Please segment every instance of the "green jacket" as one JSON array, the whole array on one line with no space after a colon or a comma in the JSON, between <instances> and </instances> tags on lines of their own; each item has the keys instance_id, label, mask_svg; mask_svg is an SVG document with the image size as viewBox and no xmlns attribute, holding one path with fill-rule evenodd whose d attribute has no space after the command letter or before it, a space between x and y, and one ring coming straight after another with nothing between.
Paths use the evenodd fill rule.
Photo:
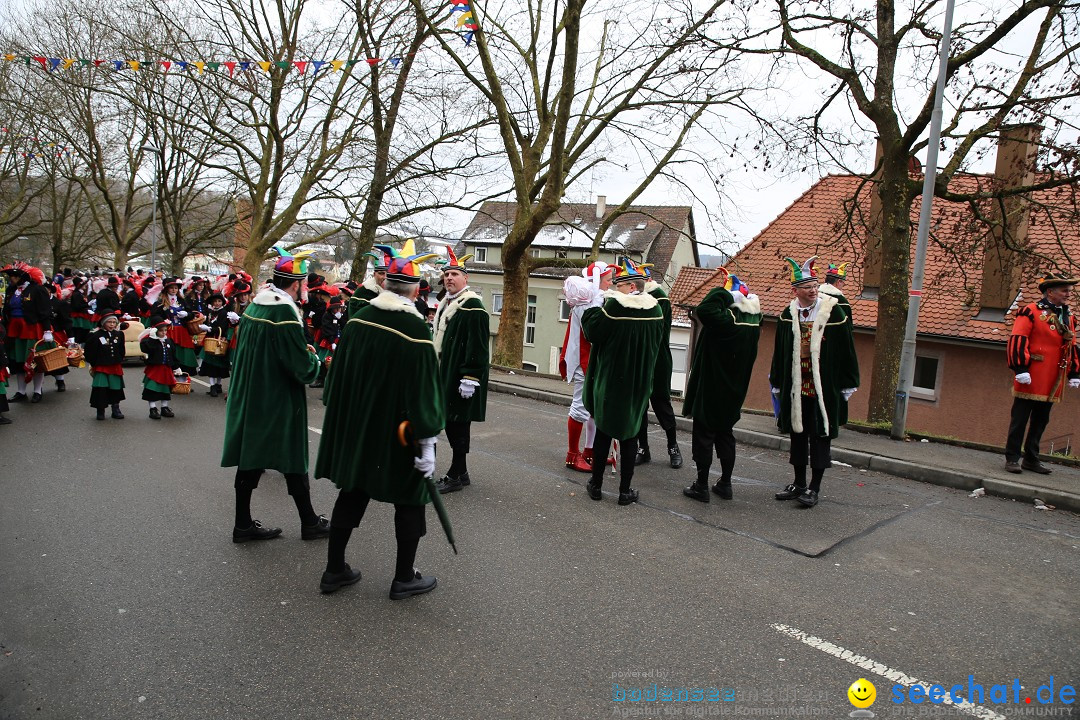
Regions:
<instances>
[{"instance_id":1,"label":"green jacket","mask_svg":"<svg viewBox=\"0 0 1080 720\"><path fill-rule=\"evenodd\" d=\"M439 359L441 382L447 422L484 421L486 416L486 401L490 362L489 344L490 340L489 316L478 295L467 288L452 300L444 299L440 304L433 322L434 347ZM462 398L459 391L461 379L476 380L479 384L470 400Z\"/></svg>"},{"instance_id":2,"label":"green jacket","mask_svg":"<svg viewBox=\"0 0 1080 720\"><path fill-rule=\"evenodd\" d=\"M628 295L609 289L601 307L588 308L582 316L582 329L591 345L590 358L583 391L583 403L594 419L598 428L614 439L623 440L637 435L651 395L657 355L664 340L663 331L664 315L655 298L648 294Z\"/></svg>"},{"instance_id":3,"label":"green jacket","mask_svg":"<svg viewBox=\"0 0 1080 720\"><path fill-rule=\"evenodd\" d=\"M341 490L361 489L377 501L418 506L430 501L423 476L413 467L414 449L400 445L397 434L400 423L409 420L415 440L437 436L444 426L445 414L438 379L438 364L427 326L410 300L384 291L345 323L324 389L325 418L315 470L316 477L328 477Z\"/></svg>"},{"instance_id":4,"label":"green jacket","mask_svg":"<svg viewBox=\"0 0 1080 720\"><path fill-rule=\"evenodd\" d=\"M859 387L859 371L850 320L840 307L836 298L828 294L819 293L817 315L810 332L811 365L814 372L814 383L820 412L815 414L815 427L806 429L822 437L837 438L839 427L847 422L847 404L840 390ZM792 300L791 304L781 312L777 325L770 377L771 387L779 388L780 411L777 421L779 430L790 433L803 432L804 424L801 403L801 389L802 377L799 353L799 324L797 320L796 301Z\"/></svg>"},{"instance_id":5,"label":"green jacket","mask_svg":"<svg viewBox=\"0 0 1080 720\"><path fill-rule=\"evenodd\" d=\"M829 295L837 300L837 307L845 313L849 321L849 325L853 326L852 317L852 309L849 301L838 288L827 283L822 283L819 287L819 293Z\"/></svg>"},{"instance_id":6,"label":"green jacket","mask_svg":"<svg viewBox=\"0 0 1080 720\"><path fill-rule=\"evenodd\" d=\"M308 469L308 438L306 385L317 378L320 367L318 357L307 348L299 309L287 294L275 288L260 290L246 309L238 326L238 342L233 358L232 378L227 400L224 443L221 464L225 467L236 466L240 469L273 469L285 473L306 473Z\"/></svg>"},{"instance_id":7,"label":"green jacket","mask_svg":"<svg viewBox=\"0 0 1080 720\"><path fill-rule=\"evenodd\" d=\"M363 283L354 293L349 299L346 305L346 317L350 319L355 316L363 307L368 305L371 300L380 294L382 290L374 280L374 278L368 278Z\"/></svg>"},{"instance_id":8,"label":"green jacket","mask_svg":"<svg viewBox=\"0 0 1080 720\"><path fill-rule=\"evenodd\" d=\"M673 369L673 360L669 341L671 332L672 320L672 308L670 298L660 285L650 280L646 285L645 291L657 300L664 317L664 335L665 341L661 345L657 358L654 374L653 393L662 392L665 397L670 398L671 377Z\"/></svg>"},{"instance_id":9,"label":"green jacket","mask_svg":"<svg viewBox=\"0 0 1080 720\"><path fill-rule=\"evenodd\" d=\"M683 415L701 421L705 427L715 430L731 428L738 422L749 384L757 354L761 320L760 301L756 295L740 299L737 304L732 294L724 288L713 288L694 311L694 318L700 323L701 329L694 350L692 364L683 405Z\"/></svg>"}]
</instances>

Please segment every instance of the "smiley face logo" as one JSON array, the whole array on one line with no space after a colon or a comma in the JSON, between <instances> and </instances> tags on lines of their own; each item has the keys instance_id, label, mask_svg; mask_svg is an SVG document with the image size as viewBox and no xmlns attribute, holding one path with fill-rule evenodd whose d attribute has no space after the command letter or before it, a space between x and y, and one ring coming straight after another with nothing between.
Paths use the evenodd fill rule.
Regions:
<instances>
[{"instance_id":1,"label":"smiley face logo","mask_svg":"<svg viewBox=\"0 0 1080 720\"><path fill-rule=\"evenodd\" d=\"M870 707L876 699L876 689L873 684L868 681L864 678L860 678L848 688L848 696L849 700L853 706L860 709L864 709Z\"/></svg>"}]
</instances>

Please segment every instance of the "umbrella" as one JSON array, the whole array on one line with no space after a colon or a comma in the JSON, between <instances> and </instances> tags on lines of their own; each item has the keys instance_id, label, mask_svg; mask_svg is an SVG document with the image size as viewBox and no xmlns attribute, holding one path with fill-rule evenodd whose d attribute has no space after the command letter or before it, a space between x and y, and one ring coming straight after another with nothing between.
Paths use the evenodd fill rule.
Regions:
<instances>
[{"instance_id":1,"label":"umbrella","mask_svg":"<svg viewBox=\"0 0 1080 720\"><path fill-rule=\"evenodd\" d=\"M431 499L440 522L454 553L458 555L452 526L443 500L435 485L434 477L425 475L425 482ZM399 425L398 432L398 439L402 446L411 447L415 457L420 455L419 448L415 441L410 422L406 420Z\"/></svg>"}]
</instances>

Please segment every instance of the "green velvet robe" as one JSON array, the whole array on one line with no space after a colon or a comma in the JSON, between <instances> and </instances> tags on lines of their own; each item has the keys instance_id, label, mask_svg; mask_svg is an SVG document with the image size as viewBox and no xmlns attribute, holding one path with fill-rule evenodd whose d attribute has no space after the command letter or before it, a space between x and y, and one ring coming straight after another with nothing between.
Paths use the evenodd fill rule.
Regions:
<instances>
[{"instance_id":1,"label":"green velvet robe","mask_svg":"<svg viewBox=\"0 0 1080 720\"><path fill-rule=\"evenodd\" d=\"M670 398L671 377L673 369L673 360L670 345L670 338L672 322L672 308L670 298L660 285L650 280L646 285L645 291L657 300L664 317L664 335L665 341L661 345L658 355L654 372L653 391L663 393L665 397Z\"/></svg>"},{"instance_id":2,"label":"green velvet robe","mask_svg":"<svg viewBox=\"0 0 1080 720\"><path fill-rule=\"evenodd\" d=\"M346 317L352 319L364 307L368 305L370 301L381 293L381 288L375 283L374 278L368 278L364 282L354 293L348 301L346 305Z\"/></svg>"},{"instance_id":3,"label":"green velvet robe","mask_svg":"<svg viewBox=\"0 0 1080 720\"><path fill-rule=\"evenodd\" d=\"M849 301L838 288L827 283L822 283L819 287L819 293L826 294L836 299L838 308L843 311L849 320L849 324L851 324L852 312L851 306Z\"/></svg>"},{"instance_id":4,"label":"green velvet robe","mask_svg":"<svg viewBox=\"0 0 1080 720\"><path fill-rule=\"evenodd\" d=\"M605 294L603 305L586 310L582 318L583 331L592 346L583 392L583 403L603 432L615 439L621 440L636 436L651 395L657 355L665 340L663 312L655 298L648 294L628 295L610 289Z\"/></svg>"},{"instance_id":5,"label":"green velvet robe","mask_svg":"<svg viewBox=\"0 0 1080 720\"><path fill-rule=\"evenodd\" d=\"M859 387L859 371L850 320L833 296L821 292L817 316L811 331L811 359L820 412L815 414L816 421L814 427L806 429L822 437L837 438L839 427L847 422L847 404L840 390ZM770 386L780 388L780 413L776 423L782 432L803 432L804 424L801 408L801 376L798 339L799 330L797 318L796 301L792 301L781 313L777 327L770 376ZM822 416L829 422L826 427Z\"/></svg>"},{"instance_id":6,"label":"green velvet robe","mask_svg":"<svg viewBox=\"0 0 1080 720\"><path fill-rule=\"evenodd\" d=\"M414 450L399 443L397 433L401 421L409 420L415 440L437 436L444 426L445 416L437 360L428 328L410 300L385 291L345 323L324 389L325 418L315 470L316 477L328 477L341 490L361 489L377 501L421 506L430 500L423 477L413 466Z\"/></svg>"},{"instance_id":7,"label":"green velvet robe","mask_svg":"<svg viewBox=\"0 0 1080 720\"><path fill-rule=\"evenodd\" d=\"M715 288L708 293L693 313L701 328L694 350L692 364L683 405L683 415L701 422L708 428L714 430L730 429L738 422L757 355L761 318L760 302L756 295L741 300L736 304L733 295L725 288Z\"/></svg>"},{"instance_id":8,"label":"green velvet robe","mask_svg":"<svg viewBox=\"0 0 1080 720\"><path fill-rule=\"evenodd\" d=\"M433 324L434 346L439 358L441 382L447 422L484 421L486 416L486 402L490 360L490 331L489 316L479 296L466 288L453 300L444 299L437 310ZM471 399L462 399L459 390L461 379L471 379L480 383Z\"/></svg>"},{"instance_id":9,"label":"green velvet robe","mask_svg":"<svg viewBox=\"0 0 1080 720\"><path fill-rule=\"evenodd\" d=\"M306 473L308 469L308 439L306 386L317 378L320 366L317 356L307 350L299 309L285 293L275 289L263 289L248 305L237 328L238 342L233 358L233 373L227 401L224 444L221 465L225 467L236 466L240 469L273 469L285 473Z\"/></svg>"}]
</instances>

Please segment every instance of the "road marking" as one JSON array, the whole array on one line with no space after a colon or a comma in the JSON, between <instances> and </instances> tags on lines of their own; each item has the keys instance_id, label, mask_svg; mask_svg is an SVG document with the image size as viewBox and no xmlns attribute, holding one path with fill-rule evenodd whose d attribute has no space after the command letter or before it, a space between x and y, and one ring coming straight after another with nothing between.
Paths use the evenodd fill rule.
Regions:
<instances>
[{"instance_id":1,"label":"road marking","mask_svg":"<svg viewBox=\"0 0 1080 720\"><path fill-rule=\"evenodd\" d=\"M821 638L810 635L796 628L783 624L773 624L772 628L809 646L905 687L920 686L926 690L928 696L930 687L936 684L923 681L864 656L853 652ZM1007 720L1005 716L983 706L966 701L954 702L947 692L942 699L942 704L953 706L959 710L982 720Z\"/></svg>"},{"instance_id":2,"label":"road marking","mask_svg":"<svg viewBox=\"0 0 1080 720\"><path fill-rule=\"evenodd\" d=\"M309 431L313 432L320 435L322 434L322 430L314 427L308 426Z\"/></svg>"},{"instance_id":3,"label":"road marking","mask_svg":"<svg viewBox=\"0 0 1080 720\"><path fill-rule=\"evenodd\" d=\"M210 387L209 383L198 379L194 377L190 377L191 381L191 382L199 384L205 387Z\"/></svg>"}]
</instances>

